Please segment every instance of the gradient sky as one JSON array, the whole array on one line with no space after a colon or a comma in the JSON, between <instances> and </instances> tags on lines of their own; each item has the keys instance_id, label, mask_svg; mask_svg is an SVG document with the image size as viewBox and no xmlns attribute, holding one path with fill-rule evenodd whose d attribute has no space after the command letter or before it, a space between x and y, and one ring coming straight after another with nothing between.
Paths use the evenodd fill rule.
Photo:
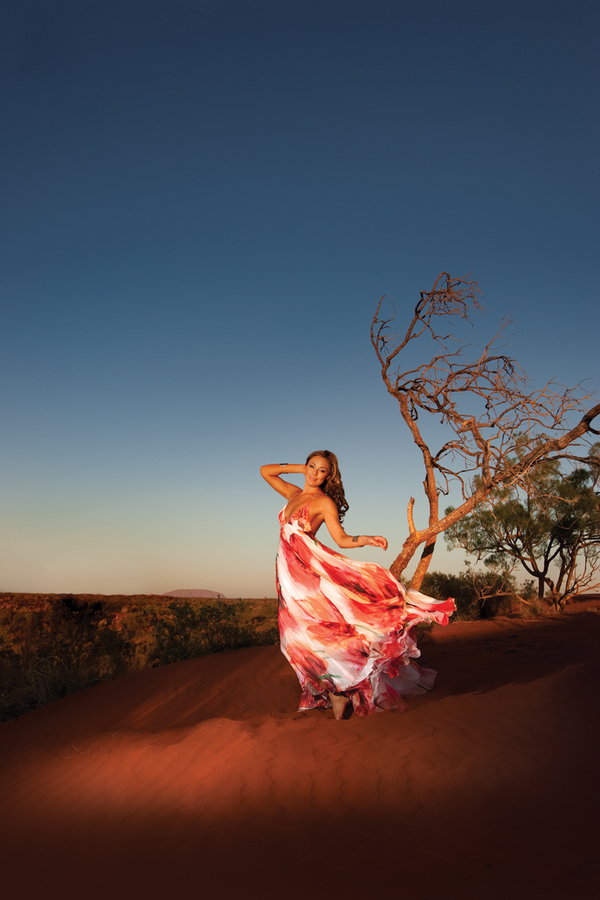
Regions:
<instances>
[{"instance_id":1,"label":"gradient sky","mask_svg":"<svg viewBox=\"0 0 600 900\"><path fill-rule=\"evenodd\" d=\"M1 350L2 428L0 590L107 593L164 592L177 588L208 588L232 596L273 596L279 498L259 477L262 462L302 461L315 448L337 452L350 504L348 532L385 533L391 544L387 554L368 547L355 555L390 566L406 533L405 504L417 495L417 526L424 524L420 462L383 383L369 339L370 322L380 295L394 303L400 325L441 270L478 279L487 313L477 318L474 339L489 339L504 314L514 318L505 344L538 386L550 378L598 389L598 48L600 5L594 0L154 0L4 0L0 8ZM458 571L463 552L447 553L441 540L432 568Z\"/></svg>"}]
</instances>

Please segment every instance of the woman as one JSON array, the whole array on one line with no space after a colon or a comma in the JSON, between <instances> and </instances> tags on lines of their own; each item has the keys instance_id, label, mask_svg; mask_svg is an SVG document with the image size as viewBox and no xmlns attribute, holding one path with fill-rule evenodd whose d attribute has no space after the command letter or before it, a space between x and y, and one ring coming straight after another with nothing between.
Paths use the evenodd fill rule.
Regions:
<instances>
[{"instance_id":1,"label":"woman","mask_svg":"<svg viewBox=\"0 0 600 900\"><path fill-rule=\"evenodd\" d=\"M368 715L377 711L405 707L401 694L422 693L432 688L436 672L418 666L414 659L421 655L409 630L417 623L431 620L445 625L456 606L452 600L440 602L412 590L405 591L387 569L372 563L353 561L324 546L314 537L324 521L333 539L340 548L371 546L387 549L387 541L383 536L348 535L340 523L348 509L336 456L329 451L315 451L309 455L305 465L281 463L262 466L260 475L288 501L279 516L281 531L277 564L277 585L279 600L279 625L282 651L296 672L302 689L300 710L332 706L336 719L346 718L353 710L360 715ZM306 478L303 489L283 479L281 474L301 474Z\"/></svg>"}]
</instances>

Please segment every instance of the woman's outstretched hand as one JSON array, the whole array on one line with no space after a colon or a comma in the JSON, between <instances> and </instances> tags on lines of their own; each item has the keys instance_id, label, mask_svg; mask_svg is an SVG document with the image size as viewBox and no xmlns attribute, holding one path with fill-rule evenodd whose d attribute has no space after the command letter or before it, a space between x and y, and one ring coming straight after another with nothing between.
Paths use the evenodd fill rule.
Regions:
<instances>
[{"instance_id":1,"label":"woman's outstretched hand","mask_svg":"<svg viewBox=\"0 0 600 900\"><path fill-rule=\"evenodd\" d=\"M370 536L366 535L366 545L371 545L382 549L387 551L388 543L385 537L381 536Z\"/></svg>"}]
</instances>

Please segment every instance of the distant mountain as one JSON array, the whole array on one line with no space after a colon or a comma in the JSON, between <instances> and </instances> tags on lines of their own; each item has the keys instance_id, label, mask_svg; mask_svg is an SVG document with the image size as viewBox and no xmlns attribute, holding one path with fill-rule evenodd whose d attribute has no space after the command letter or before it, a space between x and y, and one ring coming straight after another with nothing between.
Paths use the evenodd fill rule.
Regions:
<instances>
[{"instance_id":1,"label":"distant mountain","mask_svg":"<svg viewBox=\"0 0 600 900\"><path fill-rule=\"evenodd\" d=\"M194 598L226 599L224 594L213 591L201 589L202 590L188 589L179 589L165 593L163 596L169 597Z\"/></svg>"}]
</instances>

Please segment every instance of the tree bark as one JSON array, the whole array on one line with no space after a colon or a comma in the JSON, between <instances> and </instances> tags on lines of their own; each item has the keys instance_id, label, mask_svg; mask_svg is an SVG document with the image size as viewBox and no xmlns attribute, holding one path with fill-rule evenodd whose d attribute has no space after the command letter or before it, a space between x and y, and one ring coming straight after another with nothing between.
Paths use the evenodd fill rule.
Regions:
<instances>
[{"instance_id":1,"label":"tree bark","mask_svg":"<svg viewBox=\"0 0 600 900\"><path fill-rule=\"evenodd\" d=\"M437 538L437 536L433 536L426 541L421 557L411 581L411 588L415 590L420 590L423 580L431 562Z\"/></svg>"}]
</instances>

